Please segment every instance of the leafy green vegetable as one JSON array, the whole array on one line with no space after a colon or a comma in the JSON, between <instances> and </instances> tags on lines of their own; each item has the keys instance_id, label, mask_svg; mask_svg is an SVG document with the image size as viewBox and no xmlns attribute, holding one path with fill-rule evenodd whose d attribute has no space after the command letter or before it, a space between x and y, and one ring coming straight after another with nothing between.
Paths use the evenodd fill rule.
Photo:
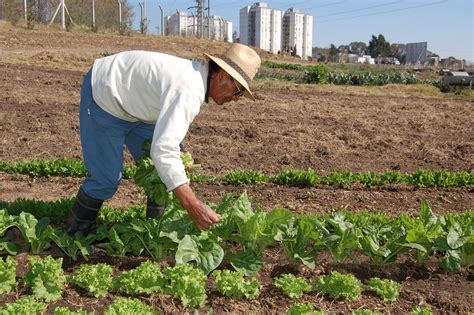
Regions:
<instances>
[{"instance_id":1,"label":"leafy green vegetable","mask_svg":"<svg viewBox=\"0 0 474 315\"><path fill-rule=\"evenodd\" d=\"M224 295L232 298L241 299L245 298L248 299L255 299L260 293L259 286L260 288L260 283L256 278L246 281L242 272L235 272L228 270L216 270L212 274L216 282L217 290Z\"/></svg>"},{"instance_id":2,"label":"leafy green vegetable","mask_svg":"<svg viewBox=\"0 0 474 315\"><path fill-rule=\"evenodd\" d=\"M30 256L28 259L30 265L30 269L23 280L26 285L32 288L33 294L36 298L45 300L47 302L55 301L61 298L62 293L66 280L62 267L63 258L54 259L50 255L41 260L34 256Z\"/></svg>"},{"instance_id":3,"label":"leafy green vegetable","mask_svg":"<svg viewBox=\"0 0 474 315\"><path fill-rule=\"evenodd\" d=\"M184 306L194 307L199 306L203 306L207 297L205 289L205 286L207 278L205 274L200 270L193 267L189 264L184 264L164 269L163 273L167 282L164 292L180 298Z\"/></svg>"},{"instance_id":4,"label":"leafy green vegetable","mask_svg":"<svg viewBox=\"0 0 474 315\"><path fill-rule=\"evenodd\" d=\"M323 295L327 295L334 299L341 298L346 298L350 300L355 300L359 298L362 291L361 282L354 275L350 274L342 274L336 271L332 271L329 275L320 276L317 280L315 285L317 290Z\"/></svg>"},{"instance_id":5,"label":"leafy green vegetable","mask_svg":"<svg viewBox=\"0 0 474 315\"><path fill-rule=\"evenodd\" d=\"M292 274L285 274L275 279L274 283L276 287L282 290L284 294L288 296L293 299L297 299L302 298L303 294L311 291L311 287L309 283L302 277L298 277Z\"/></svg>"},{"instance_id":6,"label":"leafy green vegetable","mask_svg":"<svg viewBox=\"0 0 474 315\"><path fill-rule=\"evenodd\" d=\"M411 311L410 314L415 315L431 315L433 314L432 310L428 307L424 307L416 306L418 307L414 307Z\"/></svg>"},{"instance_id":7,"label":"leafy green vegetable","mask_svg":"<svg viewBox=\"0 0 474 315\"><path fill-rule=\"evenodd\" d=\"M9 293L15 290L17 286L16 275L16 269L17 261L10 256L6 257L5 261L0 257L0 294Z\"/></svg>"},{"instance_id":8,"label":"leafy green vegetable","mask_svg":"<svg viewBox=\"0 0 474 315\"><path fill-rule=\"evenodd\" d=\"M116 280L115 280L113 285L114 289L129 294L152 294L158 292L163 292L166 282L160 268L159 264L148 260L141 263L137 268L127 271L122 272Z\"/></svg>"},{"instance_id":9,"label":"leafy green vegetable","mask_svg":"<svg viewBox=\"0 0 474 315\"><path fill-rule=\"evenodd\" d=\"M353 310L352 315L383 315L383 313L381 312L369 310L356 310L358 311L354 311Z\"/></svg>"},{"instance_id":10,"label":"leafy green vegetable","mask_svg":"<svg viewBox=\"0 0 474 315\"><path fill-rule=\"evenodd\" d=\"M286 315L324 315L323 311L315 311L314 309L315 307L313 303L309 303L303 304L299 303L295 303L287 310Z\"/></svg>"},{"instance_id":11,"label":"leafy green vegetable","mask_svg":"<svg viewBox=\"0 0 474 315\"><path fill-rule=\"evenodd\" d=\"M205 235L200 237L187 235L179 242L175 257L177 264L181 264L196 260L197 267L201 269L205 274L209 274L213 270L217 268L222 262L224 255L224 251L221 246L211 239L207 239Z\"/></svg>"},{"instance_id":12,"label":"leafy green vegetable","mask_svg":"<svg viewBox=\"0 0 474 315\"><path fill-rule=\"evenodd\" d=\"M401 286L400 284L392 280L388 279L381 279L377 277L369 279L368 287L373 291L383 298L384 301L395 301L398 299Z\"/></svg>"},{"instance_id":13,"label":"leafy green vegetable","mask_svg":"<svg viewBox=\"0 0 474 315\"><path fill-rule=\"evenodd\" d=\"M7 303L3 308L0 308L0 315L27 315L40 313L45 311L47 307L47 304L36 300L34 296L25 296L11 303Z\"/></svg>"},{"instance_id":14,"label":"leafy green vegetable","mask_svg":"<svg viewBox=\"0 0 474 315\"><path fill-rule=\"evenodd\" d=\"M82 264L79 269L73 277L72 282L90 293L95 297L102 297L106 296L112 284L112 273L113 271L111 266L103 263L98 263L100 264L92 265Z\"/></svg>"},{"instance_id":15,"label":"leafy green vegetable","mask_svg":"<svg viewBox=\"0 0 474 315\"><path fill-rule=\"evenodd\" d=\"M56 307L55 312L54 310L54 315L93 315L93 313L90 313L84 310L75 311L71 311L69 308L65 307Z\"/></svg>"},{"instance_id":16,"label":"leafy green vegetable","mask_svg":"<svg viewBox=\"0 0 474 315\"><path fill-rule=\"evenodd\" d=\"M155 308L147 305L143 303L138 299L134 298L129 298L117 297L111 305L105 310L104 315L125 315L123 314L157 315L159 311Z\"/></svg>"}]
</instances>

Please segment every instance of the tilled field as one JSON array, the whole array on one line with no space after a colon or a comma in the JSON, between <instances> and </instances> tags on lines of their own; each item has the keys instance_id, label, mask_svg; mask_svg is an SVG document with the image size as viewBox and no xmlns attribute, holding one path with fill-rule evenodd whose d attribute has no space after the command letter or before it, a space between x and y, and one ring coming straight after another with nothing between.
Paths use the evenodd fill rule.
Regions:
<instances>
[{"instance_id":1,"label":"tilled field","mask_svg":"<svg viewBox=\"0 0 474 315\"><path fill-rule=\"evenodd\" d=\"M212 103L203 108L191 127L186 140L187 148L200 165L199 174L224 175L230 170L251 169L273 174L285 169L313 169L323 174L335 169L355 172L397 170L410 173L420 168L453 171L472 171L474 167L474 100L415 96L409 95L399 86L384 87L396 91L388 96L365 89L328 89L260 81L254 84L257 102L246 101L220 106ZM160 39L128 38L106 35L49 33L44 31L20 31L0 27L0 161L65 158L81 158L78 121L79 95L82 78L95 57L106 51L145 49L174 53L184 57L199 57L206 44L201 42L187 42L179 38L165 43ZM418 215L421 200L427 199L435 213L460 213L474 210L474 194L471 188L439 189L415 188L402 185L368 189L357 185L341 188L322 186L310 188L296 188L267 184L263 185L233 186L218 184L193 184L196 193L206 201L216 202L229 191L238 194L246 189L255 207L268 211L275 208L286 208L299 213L323 214L342 209L351 211L374 210L394 216L401 214ZM474 285L466 269L458 274L447 274L431 261L423 266L413 264L407 256L388 266L373 265L362 256L359 263L336 264L328 257L320 256L315 270L298 270L302 275L313 277L331 270L351 272L364 281L373 276L388 277L403 284L399 300L391 305L366 292L357 302L335 301L311 293L304 296L303 301L315 303L319 307L341 313L362 309L369 309L392 313L405 313L415 306L428 306L437 312L466 314L473 311ZM259 277L263 285L261 297L254 301L231 301L215 291L210 282L208 304L202 311L211 306L215 313L283 313L292 302L281 295L271 283L271 276L287 267L278 249L272 249L265 253L266 263ZM18 198L35 199L51 201L74 195L79 187L80 178L30 178L24 175L0 173L0 201L13 201ZM49 314L58 304L100 312L113 301L113 295L100 299L87 298L78 288L69 286L60 301L48 307ZM119 191L109 204L122 209L144 201L143 192L130 181L123 181ZM140 299L168 313L190 312L169 296L157 295ZM119 258L96 255L90 262L107 261L116 271L133 268L143 259L133 257ZM0 296L0 302L9 302L28 292L20 288L18 293ZM65 270L71 273L79 264L66 259ZM214 53L226 49L222 43L208 48Z\"/></svg>"}]
</instances>

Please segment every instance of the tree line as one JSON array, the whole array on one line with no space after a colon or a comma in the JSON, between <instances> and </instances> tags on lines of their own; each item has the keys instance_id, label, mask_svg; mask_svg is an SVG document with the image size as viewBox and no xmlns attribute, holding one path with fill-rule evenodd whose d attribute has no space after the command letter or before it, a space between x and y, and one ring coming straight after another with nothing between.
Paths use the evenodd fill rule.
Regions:
<instances>
[{"instance_id":1,"label":"tree line","mask_svg":"<svg viewBox=\"0 0 474 315\"><path fill-rule=\"evenodd\" d=\"M95 14L95 26L94 30L101 29L111 29L116 30L122 28L131 26L133 15L132 8L127 0L122 0L121 13L122 11L122 25L119 26L119 6L117 0L95 0L94 4ZM49 24L55 13L61 0L27 0L27 23L29 28L33 28L37 24ZM66 27L73 27L74 25L92 28L93 23L92 12L92 0L65 0L65 4L67 9L66 20ZM25 20L24 5L24 0L0 0L0 19L6 20L10 22L14 25L21 23ZM60 12L55 19L55 23L60 23Z\"/></svg>"},{"instance_id":2,"label":"tree line","mask_svg":"<svg viewBox=\"0 0 474 315\"><path fill-rule=\"evenodd\" d=\"M327 61L332 62L337 62L339 58L339 53L346 53L360 55L369 55L374 58L381 57L390 57L397 58L402 63L404 63L406 56L406 44L391 43L385 39L384 35L380 34L378 36L372 35L368 45L365 42L357 41L352 42L347 45L341 45L337 47L332 43L326 55L321 56L324 62L327 57Z\"/></svg>"}]
</instances>

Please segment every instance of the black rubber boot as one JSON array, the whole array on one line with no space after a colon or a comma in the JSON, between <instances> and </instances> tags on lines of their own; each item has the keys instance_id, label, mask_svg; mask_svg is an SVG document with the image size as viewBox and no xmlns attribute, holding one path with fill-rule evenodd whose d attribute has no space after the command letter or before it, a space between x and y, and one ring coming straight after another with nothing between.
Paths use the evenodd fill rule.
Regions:
<instances>
[{"instance_id":1,"label":"black rubber boot","mask_svg":"<svg viewBox=\"0 0 474 315\"><path fill-rule=\"evenodd\" d=\"M85 235L88 231L90 227L95 221L98 214L100 208L105 200L96 199L89 196L80 188L77 194L75 202L71 208L70 215L68 221L67 233L70 235L74 235L76 232L81 231Z\"/></svg>"},{"instance_id":2,"label":"black rubber boot","mask_svg":"<svg viewBox=\"0 0 474 315\"><path fill-rule=\"evenodd\" d=\"M157 204L154 202L148 197L147 199L146 218L147 219L161 217L159 216L163 215L165 206Z\"/></svg>"}]
</instances>

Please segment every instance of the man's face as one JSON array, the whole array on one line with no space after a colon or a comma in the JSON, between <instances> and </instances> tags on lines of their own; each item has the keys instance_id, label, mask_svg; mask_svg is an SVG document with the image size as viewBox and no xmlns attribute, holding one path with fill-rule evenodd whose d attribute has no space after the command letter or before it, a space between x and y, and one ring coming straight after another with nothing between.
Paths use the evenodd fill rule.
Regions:
<instances>
[{"instance_id":1,"label":"man's face","mask_svg":"<svg viewBox=\"0 0 474 315\"><path fill-rule=\"evenodd\" d=\"M238 82L234 80L231 76L221 69L220 71L211 78L211 84L209 92L209 96L219 105L232 101L237 101L243 94L244 88L240 86Z\"/></svg>"}]
</instances>

